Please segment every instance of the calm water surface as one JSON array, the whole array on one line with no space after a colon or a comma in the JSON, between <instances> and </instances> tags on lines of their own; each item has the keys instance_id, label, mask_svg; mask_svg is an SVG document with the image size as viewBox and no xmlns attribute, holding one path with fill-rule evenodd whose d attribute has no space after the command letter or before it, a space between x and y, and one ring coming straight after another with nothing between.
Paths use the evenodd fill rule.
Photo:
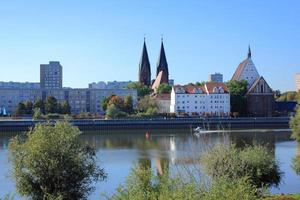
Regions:
<instances>
[{"instance_id":1,"label":"calm water surface","mask_svg":"<svg viewBox=\"0 0 300 200\"><path fill-rule=\"evenodd\" d=\"M242 147L246 144L251 144L254 140L260 142L267 144L269 149L279 161L281 170L285 173L282 183L279 188L272 188L271 193L300 193L300 176L297 176L291 167L292 160L296 152L297 147L296 142L290 140L290 132L284 131L278 131L259 132L252 130L240 133L235 132L225 133L215 133L200 137L196 137L188 130L155 130L149 131L150 138L146 139L145 134L148 130L139 130L127 131L108 131L86 132L80 137L83 141L95 146L97 150L97 160L102 167L104 167L108 175L108 179L104 182L97 183L95 192L91 194L90 199L101 199L101 193L111 195L118 186L124 182L132 167L139 164L151 166L154 170L158 171L166 165L173 171L180 171L182 166L194 166L192 160L198 158L201 153L213 145L220 143L228 144L233 142ZM8 160L7 154L8 152L7 147L12 133L0 133L0 197L9 193L15 194L15 190L14 183L10 174L11 166Z\"/></svg>"}]
</instances>

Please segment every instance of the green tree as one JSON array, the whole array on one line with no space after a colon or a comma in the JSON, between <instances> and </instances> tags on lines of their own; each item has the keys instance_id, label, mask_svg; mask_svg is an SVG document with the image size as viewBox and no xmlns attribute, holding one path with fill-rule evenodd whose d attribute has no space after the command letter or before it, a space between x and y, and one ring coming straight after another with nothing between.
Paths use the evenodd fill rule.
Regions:
<instances>
[{"instance_id":1,"label":"green tree","mask_svg":"<svg viewBox=\"0 0 300 200\"><path fill-rule=\"evenodd\" d=\"M290 120L290 126L292 130L292 138L297 140L297 141L300 145L300 107L298 107L297 110L295 117Z\"/></svg>"},{"instance_id":2,"label":"green tree","mask_svg":"<svg viewBox=\"0 0 300 200\"><path fill-rule=\"evenodd\" d=\"M230 96L231 112L236 112L240 114L241 115L245 115L247 111L246 110L246 97L245 97L247 90L247 81L244 80L240 81L239 81L234 80L227 83L227 87L228 87L230 92Z\"/></svg>"},{"instance_id":3,"label":"green tree","mask_svg":"<svg viewBox=\"0 0 300 200\"><path fill-rule=\"evenodd\" d=\"M33 109L39 108L42 113L46 112L45 111L45 104L43 100L39 99L36 101L35 102L33 106Z\"/></svg>"},{"instance_id":4,"label":"green tree","mask_svg":"<svg viewBox=\"0 0 300 200\"><path fill-rule=\"evenodd\" d=\"M68 101L65 101L61 103L60 106L60 113L63 114L70 114L71 112L71 108Z\"/></svg>"},{"instance_id":5,"label":"green tree","mask_svg":"<svg viewBox=\"0 0 300 200\"><path fill-rule=\"evenodd\" d=\"M107 109L108 104L111 98L115 96L115 95L112 94L112 95L105 97L102 102L101 105L103 111L106 111Z\"/></svg>"},{"instance_id":6,"label":"green tree","mask_svg":"<svg viewBox=\"0 0 300 200\"><path fill-rule=\"evenodd\" d=\"M34 114L33 113L33 103L30 101L26 101L25 104L25 112L24 110L25 114L30 115Z\"/></svg>"},{"instance_id":7,"label":"green tree","mask_svg":"<svg viewBox=\"0 0 300 200\"><path fill-rule=\"evenodd\" d=\"M114 104L110 104L112 105L109 105L106 111L106 117L110 119L121 118L126 116L126 113L122 111L120 111L120 109Z\"/></svg>"},{"instance_id":8,"label":"green tree","mask_svg":"<svg viewBox=\"0 0 300 200\"><path fill-rule=\"evenodd\" d=\"M126 96L124 99L124 112L129 113L129 114L133 113L133 101L132 96Z\"/></svg>"},{"instance_id":9,"label":"green tree","mask_svg":"<svg viewBox=\"0 0 300 200\"><path fill-rule=\"evenodd\" d=\"M162 83L164 84L160 84L157 89L157 93L162 94L170 94L172 89L172 86L168 85L170 84Z\"/></svg>"},{"instance_id":10,"label":"green tree","mask_svg":"<svg viewBox=\"0 0 300 200\"><path fill-rule=\"evenodd\" d=\"M88 195L94 188L91 183L105 179L106 175L103 170L96 165L95 154L95 150L89 146L85 145L79 141L79 137L80 133L79 129L66 122L57 122L54 126L46 124L38 125L32 130L25 135L19 135L12 139L9 145L10 158L13 166L13 174L16 184L17 191L21 196L36 200L43 199L64 199L68 200L79 199L86 199Z\"/></svg>"},{"instance_id":11,"label":"green tree","mask_svg":"<svg viewBox=\"0 0 300 200\"><path fill-rule=\"evenodd\" d=\"M141 98L138 103L137 108L139 112L145 112L143 113L148 112L146 111L150 108L151 109L156 109L154 108L158 109L158 106L156 102L149 97L151 96L146 96L142 98Z\"/></svg>"},{"instance_id":12,"label":"green tree","mask_svg":"<svg viewBox=\"0 0 300 200\"><path fill-rule=\"evenodd\" d=\"M136 89L137 91L138 97L141 98L152 93L154 91L149 87L144 85L138 82L132 82L134 83L130 83L127 87L129 89Z\"/></svg>"},{"instance_id":13,"label":"green tree","mask_svg":"<svg viewBox=\"0 0 300 200\"><path fill-rule=\"evenodd\" d=\"M56 98L52 96L50 96L46 98L45 105L45 112L48 113L57 113L58 109L58 104Z\"/></svg>"},{"instance_id":14,"label":"green tree","mask_svg":"<svg viewBox=\"0 0 300 200\"><path fill-rule=\"evenodd\" d=\"M112 96L114 97L111 97L107 105L109 106L113 104L119 109L117 110L123 111L124 109L124 101L122 97L116 96Z\"/></svg>"},{"instance_id":15,"label":"green tree","mask_svg":"<svg viewBox=\"0 0 300 200\"><path fill-rule=\"evenodd\" d=\"M19 102L21 103L18 103L16 110L16 115L21 115L25 114L26 106L24 102Z\"/></svg>"}]
</instances>

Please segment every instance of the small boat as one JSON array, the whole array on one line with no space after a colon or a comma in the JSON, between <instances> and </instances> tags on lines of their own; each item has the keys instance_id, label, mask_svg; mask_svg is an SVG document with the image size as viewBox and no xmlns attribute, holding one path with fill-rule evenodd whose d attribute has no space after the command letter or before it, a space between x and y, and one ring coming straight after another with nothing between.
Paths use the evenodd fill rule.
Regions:
<instances>
[{"instance_id":1,"label":"small boat","mask_svg":"<svg viewBox=\"0 0 300 200\"><path fill-rule=\"evenodd\" d=\"M224 132L224 130L208 130L204 128L200 127L196 127L198 128L192 129L194 130L194 134L197 136L209 133L211 133Z\"/></svg>"}]
</instances>

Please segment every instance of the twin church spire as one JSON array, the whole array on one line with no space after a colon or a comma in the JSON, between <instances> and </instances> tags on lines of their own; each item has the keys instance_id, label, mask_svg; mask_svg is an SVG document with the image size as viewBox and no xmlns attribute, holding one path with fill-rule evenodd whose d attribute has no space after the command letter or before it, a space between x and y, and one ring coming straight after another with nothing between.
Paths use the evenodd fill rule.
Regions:
<instances>
[{"instance_id":1,"label":"twin church spire","mask_svg":"<svg viewBox=\"0 0 300 200\"><path fill-rule=\"evenodd\" d=\"M139 65L139 82L144 85L149 86L151 86L151 69L148 54L146 46L145 38L144 37L144 41L142 53ZM160 72L161 73L160 77L161 79L161 83L167 83L167 85L169 81L169 77L168 66L164 48L163 39L161 41L161 46L159 55L156 68L156 76L158 76Z\"/></svg>"}]
</instances>

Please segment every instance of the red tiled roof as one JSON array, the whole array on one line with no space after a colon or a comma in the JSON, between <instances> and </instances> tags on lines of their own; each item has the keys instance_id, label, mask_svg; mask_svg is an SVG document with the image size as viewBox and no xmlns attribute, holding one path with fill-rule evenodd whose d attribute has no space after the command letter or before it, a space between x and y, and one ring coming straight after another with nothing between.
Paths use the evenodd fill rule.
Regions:
<instances>
[{"instance_id":1,"label":"red tiled roof","mask_svg":"<svg viewBox=\"0 0 300 200\"><path fill-rule=\"evenodd\" d=\"M249 60L248 58L246 59L238 65L238 66L234 74L233 75L231 80L238 80L241 75L242 72L247 64Z\"/></svg>"},{"instance_id":2,"label":"red tiled roof","mask_svg":"<svg viewBox=\"0 0 300 200\"><path fill-rule=\"evenodd\" d=\"M162 82L162 79L163 71L160 71L157 76L152 86L152 89L156 91L156 90Z\"/></svg>"},{"instance_id":3,"label":"red tiled roof","mask_svg":"<svg viewBox=\"0 0 300 200\"><path fill-rule=\"evenodd\" d=\"M208 93L213 93L213 89L216 87L220 87L224 89L224 93L229 93L229 91L226 85L227 84L221 83L211 82L207 82L205 85L207 89Z\"/></svg>"},{"instance_id":4,"label":"red tiled roof","mask_svg":"<svg viewBox=\"0 0 300 200\"><path fill-rule=\"evenodd\" d=\"M213 93L214 86L215 87L222 87L224 89L224 93L229 93L229 91L226 85L223 83L207 82L209 83L206 83L203 87L199 86L186 85L184 86L178 85L172 86L175 88L173 89L180 88L184 88L182 89L186 92L185 93L189 94L193 94L195 93L195 89L199 89L202 90L203 93Z\"/></svg>"}]
</instances>

